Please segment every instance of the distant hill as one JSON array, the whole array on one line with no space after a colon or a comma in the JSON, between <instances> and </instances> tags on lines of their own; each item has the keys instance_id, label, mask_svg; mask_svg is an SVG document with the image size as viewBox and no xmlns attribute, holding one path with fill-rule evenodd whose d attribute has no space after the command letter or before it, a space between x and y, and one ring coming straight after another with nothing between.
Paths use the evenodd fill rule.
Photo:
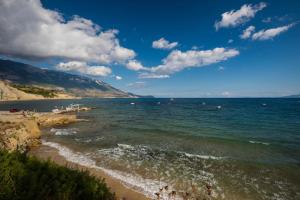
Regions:
<instances>
[{"instance_id":1,"label":"distant hill","mask_svg":"<svg viewBox=\"0 0 300 200\"><path fill-rule=\"evenodd\" d=\"M300 94L296 94L298 95L292 95L281 97L284 98L300 98Z\"/></svg>"},{"instance_id":2,"label":"distant hill","mask_svg":"<svg viewBox=\"0 0 300 200\"><path fill-rule=\"evenodd\" d=\"M125 92L115 88L108 84L102 81L86 77L53 70L43 69L26 64L21 63L7 60L0 60L0 80L19 90L27 92L34 92L35 95L38 91L42 94L51 94L52 96L52 91L61 93L65 93L66 95L78 97L131 97L135 98L140 96Z\"/></svg>"}]
</instances>

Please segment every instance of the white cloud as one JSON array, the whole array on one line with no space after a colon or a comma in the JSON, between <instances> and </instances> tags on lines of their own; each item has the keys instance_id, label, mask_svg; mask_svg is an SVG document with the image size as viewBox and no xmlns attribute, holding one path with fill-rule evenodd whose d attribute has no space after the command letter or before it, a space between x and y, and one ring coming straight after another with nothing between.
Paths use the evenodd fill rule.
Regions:
<instances>
[{"instance_id":1,"label":"white cloud","mask_svg":"<svg viewBox=\"0 0 300 200\"><path fill-rule=\"evenodd\" d=\"M259 11L263 9L267 6L266 3L262 2L261 3L254 5L249 4L245 4L238 10L232 10L228 12L223 13L222 15L222 19L214 24L216 29L217 30L223 27L234 27L238 25L242 24L248 21L255 16L255 14Z\"/></svg>"},{"instance_id":2,"label":"white cloud","mask_svg":"<svg viewBox=\"0 0 300 200\"><path fill-rule=\"evenodd\" d=\"M253 26L248 26L250 27L246 28L240 36L241 39L245 39L249 38L254 31L255 31L255 27Z\"/></svg>"},{"instance_id":3,"label":"white cloud","mask_svg":"<svg viewBox=\"0 0 300 200\"><path fill-rule=\"evenodd\" d=\"M146 86L146 83L141 81L136 81L138 82L130 83L127 85L128 87L136 89L143 88Z\"/></svg>"},{"instance_id":4,"label":"white cloud","mask_svg":"<svg viewBox=\"0 0 300 200\"><path fill-rule=\"evenodd\" d=\"M294 23L288 25L275 28L268 29L259 31L253 34L252 37L253 40L267 40L271 39L280 34L287 31L288 30L296 24Z\"/></svg>"},{"instance_id":5,"label":"white cloud","mask_svg":"<svg viewBox=\"0 0 300 200\"><path fill-rule=\"evenodd\" d=\"M115 78L117 80L121 80L124 79L120 76L116 75Z\"/></svg>"},{"instance_id":6,"label":"white cloud","mask_svg":"<svg viewBox=\"0 0 300 200\"><path fill-rule=\"evenodd\" d=\"M195 50L191 50L184 52L177 50L173 50L166 58L162 60L162 64L151 68L147 68L149 72L145 72L140 74L139 78L166 78L170 75L177 72L181 71L187 68L196 67L201 67L220 62L226 60L239 54L239 51L235 49L216 48L211 50L203 50L199 51Z\"/></svg>"},{"instance_id":7,"label":"white cloud","mask_svg":"<svg viewBox=\"0 0 300 200\"><path fill-rule=\"evenodd\" d=\"M234 40L233 39L229 39L228 42L230 44L234 42Z\"/></svg>"},{"instance_id":8,"label":"white cloud","mask_svg":"<svg viewBox=\"0 0 300 200\"><path fill-rule=\"evenodd\" d=\"M144 73L140 73L139 75L139 78L144 79L159 79L168 78L171 76L167 75L162 75L153 73L149 73L148 72Z\"/></svg>"},{"instance_id":9,"label":"white cloud","mask_svg":"<svg viewBox=\"0 0 300 200\"><path fill-rule=\"evenodd\" d=\"M112 71L109 67L101 66L89 66L86 62L76 61L72 61L64 63L64 62L59 63L56 67L56 69L63 71L80 72L78 73L94 76L108 76Z\"/></svg>"},{"instance_id":10,"label":"white cloud","mask_svg":"<svg viewBox=\"0 0 300 200\"><path fill-rule=\"evenodd\" d=\"M178 42L173 42L171 43L167 40L163 38L158 39L160 40L153 41L152 46L153 48L162 49L171 49L177 46L178 44Z\"/></svg>"},{"instance_id":11,"label":"white cloud","mask_svg":"<svg viewBox=\"0 0 300 200\"><path fill-rule=\"evenodd\" d=\"M126 65L127 68L134 71L145 70L147 70L139 61L135 60L130 60Z\"/></svg>"},{"instance_id":12,"label":"white cloud","mask_svg":"<svg viewBox=\"0 0 300 200\"><path fill-rule=\"evenodd\" d=\"M124 63L135 57L135 52L120 45L117 36L118 30L108 30L104 31L90 20L76 16L67 21L59 12L43 8L40 0L29 0L25 1L15 0L1 0L0 5L0 53L6 55L30 59L35 58L41 59L54 57L80 60L82 61L93 62L104 64L115 63Z\"/></svg>"},{"instance_id":13,"label":"white cloud","mask_svg":"<svg viewBox=\"0 0 300 200\"><path fill-rule=\"evenodd\" d=\"M220 71L224 71L226 69L222 66L219 66L218 69Z\"/></svg>"},{"instance_id":14,"label":"white cloud","mask_svg":"<svg viewBox=\"0 0 300 200\"><path fill-rule=\"evenodd\" d=\"M266 17L268 18L265 18L261 21L264 23L269 23L273 20L272 19L271 17Z\"/></svg>"},{"instance_id":15,"label":"white cloud","mask_svg":"<svg viewBox=\"0 0 300 200\"><path fill-rule=\"evenodd\" d=\"M223 91L225 92L222 92L222 96L228 97L231 96L231 93L227 91Z\"/></svg>"}]
</instances>

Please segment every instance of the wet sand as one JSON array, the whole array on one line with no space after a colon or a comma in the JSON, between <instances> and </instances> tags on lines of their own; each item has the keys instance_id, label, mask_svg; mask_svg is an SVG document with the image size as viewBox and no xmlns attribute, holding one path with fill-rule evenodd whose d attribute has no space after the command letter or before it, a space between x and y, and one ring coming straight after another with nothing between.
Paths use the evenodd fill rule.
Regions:
<instances>
[{"instance_id":1,"label":"wet sand","mask_svg":"<svg viewBox=\"0 0 300 200\"><path fill-rule=\"evenodd\" d=\"M115 192L117 198L115 199L138 200L148 200L151 198L148 198L144 195L126 187L121 183L117 180L111 177L102 171L97 169L90 168L74 163L67 161L64 157L60 156L57 150L53 148L43 145L31 149L29 152L29 155L35 156L40 159L45 160L49 159L60 165L69 167L70 168L81 170L87 170L91 173L90 174L100 178L104 178L106 183L107 183L108 187L110 187L111 191Z\"/></svg>"}]
</instances>

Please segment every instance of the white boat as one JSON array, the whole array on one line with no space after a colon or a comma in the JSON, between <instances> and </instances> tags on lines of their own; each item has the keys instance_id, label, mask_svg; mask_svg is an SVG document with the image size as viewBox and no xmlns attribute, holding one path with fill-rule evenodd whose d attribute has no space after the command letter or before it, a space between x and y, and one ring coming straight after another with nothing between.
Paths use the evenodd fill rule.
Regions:
<instances>
[{"instance_id":1,"label":"white boat","mask_svg":"<svg viewBox=\"0 0 300 200\"><path fill-rule=\"evenodd\" d=\"M80 107L81 104L70 104L70 105L65 108L63 107L59 108L61 109L57 108L53 109L52 112L57 114L62 113L71 112L86 111L90 110L93 108L85 107Z\"/></svg>"},{"instance_id":2,"label":"white boat","mask_svg":"<svg viewBox=\"0 0 300 200\"><path fill-rule=\"evenodd\" d=\"M80 109L80 104L69 104L71 105L67 106L65 110L68 112L77 111L81 110Z\"/></svg>"}]
</instances>

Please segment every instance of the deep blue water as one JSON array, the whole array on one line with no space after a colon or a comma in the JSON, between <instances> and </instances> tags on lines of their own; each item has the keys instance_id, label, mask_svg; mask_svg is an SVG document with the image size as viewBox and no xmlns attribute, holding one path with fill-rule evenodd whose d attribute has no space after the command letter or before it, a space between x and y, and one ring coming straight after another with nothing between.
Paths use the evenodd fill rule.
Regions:
<instances>
[{"instance_id":1,"label":"deep blue water","mask_svg":"<svg viewBox=\"0 0 300 200\"><path fill-rule=\"evenodd\" d=\"M79 151L96 161L99 166L152 180L158 180L171 185L178 190L191 190L185 185L196 184L199 188L199 195L206 192L200 188L208 182L215 185L214 199L295 199L300 198L300 103L300 99L267 98L219 99L157 99L99 99L32 101L20 102L0 103L0 110L16 107L16 108L43 111L49 111L56 106L65 106L71 103L79 103L97 108L91 111L79 113L79 117L88 119L88 122L82 122L50 130L45 130L45 140L63 145L75 151Z\"/></svg>"}]
</instances>

